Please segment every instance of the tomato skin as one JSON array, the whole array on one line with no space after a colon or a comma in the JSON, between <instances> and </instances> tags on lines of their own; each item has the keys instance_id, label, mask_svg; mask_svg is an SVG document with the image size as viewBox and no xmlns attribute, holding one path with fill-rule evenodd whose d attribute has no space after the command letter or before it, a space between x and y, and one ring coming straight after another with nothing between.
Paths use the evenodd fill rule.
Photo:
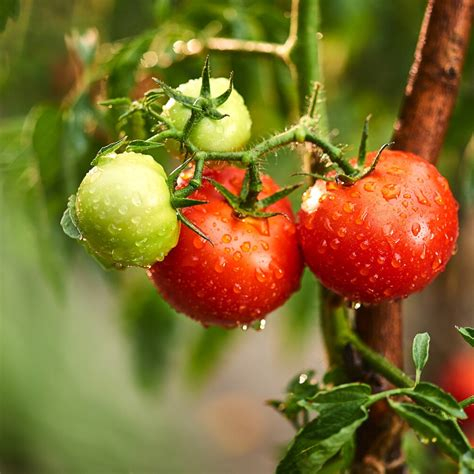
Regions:
<instances>
[{"instance_id":1,"label":"tomato skin","mask_svg":"<svg viewBox=\"0 0 474 474\"><path fill-rule=\"evenodd\" d=\"M99 158L98 162L87 174L79 186L76 198L76 211L79 227L83 236L83 242L87 249L105 265L118 267L135 266L148 267L156 261L161 260L178 241L179 227L176 212L171 205L166 173L162 167L151 156L132 152L114 153Z\"/></svg>"},{"instance_id":2,"label":"tomato skin","mask_svg":"<svg viewBox=\"0 0 474 474\"><path fill-rule=\"evenodd\" d=\"M225 200L208 181L204 180L202 187L190 197L208 200L208 204L191 207L183 210L184 214L212 240L213 246L183 225L178 244L162 262L157 262L149 271L149 276L165 300L173 307L205 325L217 325L230 328L264 318L269 313L281 305L299 288L303 267L302 257L298 244L291 208L288 199L282 199L266 210L284 213L264 220L250 217L239 219ZM204 175L214 179L236 194L240 191L245 171L231 166L223 168L206 168ZM264 187L260 199L279 189L269 176L263 176Z\"/></svg>"},{"instance_id":3,"label":"tomato skin","mask_svg":"<svg viewBox=\"0 0 474 474\"><path fill-rule=\"evenodd\" d=\"M369 175L350 187L318 180L304 195L299 217L298 232L306 262L310 268L326 287L354 302L372 303L404 297L425 287L443 270L454 251L458 232L458 205L451 193L446 179L442 177L434 166L414 154L392 150L384 152L375 170ZM375 158L375 152L368 155L369 164Z\"/></svg>"},{"instance_id":4,"label":"tomato skin","mask_svg":"<svg viewBox=\"0 0 474 474\"><path fill-rule=\"evenodd\" d=\"M252 122L247 108L241 95L234 88L227 101L218 108L219 112L228 116L216 121L205 117L195 124L190 134L189 139L195 146L204 151L219 152L235 151L244 147L250 138ZM170 120L177 129L182 131L191 115L191 110L171 98L163 107L163 115ZM178 91L190 97L199 97L201 85L201 79L193 79L177 87ZM225 92L229 86L229 78L210 78L211 96L214 98Z\"/></svg>"}]
</instances>

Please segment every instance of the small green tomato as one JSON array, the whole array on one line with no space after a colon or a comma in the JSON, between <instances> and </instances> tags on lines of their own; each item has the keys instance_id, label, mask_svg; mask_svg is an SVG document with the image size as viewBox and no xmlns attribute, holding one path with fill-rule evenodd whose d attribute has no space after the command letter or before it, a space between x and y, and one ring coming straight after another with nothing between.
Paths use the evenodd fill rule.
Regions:
<instances>
[{"instance_id":1,"label":"small green tomato","mask_svg":"<svg viewBox=\"0 0 474 474\"><path fill-rule=\"evenodd\" d=\"M76 198L76 212L78 224L87 248L104 264L117 267L132 266L148 267L157 261L161 261L177 243L179 235L179 225L176 213L171 205L166 173L161 166L150 156L137 153L127 152L119 154L113 153L100 158L97 164L86 175L79 187Z\"/></svg>"},{"instance_id":2,"label":"small green tomato","mask_svg":"<svg viewBox=\"0 0 474 474\"><path fill-rule=\"evenodd\" d=\"M227 101L217 109L220 113L229 115L219 120L216 120L204 117L194 126L189 137L192 144L204 151L217 152L224 152L238 150L244 147L249 140L252 122L247 108L241 95L234 88ZM168 118L177 129L182 131L191 114L191 110L171 98L163 107L163 115ZM201 89L201 79L194 79L180 85L176 89L188 97L198 97ZM229 78L210 78L211 96L215 98L225 92L229 86Z\"/></svg>"}]
</instances>

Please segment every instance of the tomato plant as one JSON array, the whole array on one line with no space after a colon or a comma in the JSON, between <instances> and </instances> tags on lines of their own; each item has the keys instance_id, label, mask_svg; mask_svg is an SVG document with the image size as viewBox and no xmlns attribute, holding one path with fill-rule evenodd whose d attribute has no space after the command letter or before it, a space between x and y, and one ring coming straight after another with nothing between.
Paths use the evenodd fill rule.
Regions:
<instances>
[{"instance_id":1,"label":"tomato plant","mask_svg":"<svg viewBox=\"0 0 474 474\"><path fill-rule=\"evenodd\" d=\"M88 173L80 185L75 200L75 210L78 227L85 245L104 265L125 266L148 266L164 257L177 243L179 234L179 226L175 210L171 206L166 174L162 167L151 156L130 152L118 154L112 153L99 157L96 164Z\"/></svg>"},{"instance_id":2,"label":"tomato plant","mask_svg":"<svg viewBox=\"0 0 474 474\"><path fill-rule=\"evenodd\" d=\"M443 270L454 251L458 232L457 204L446 181L432 165L416 155L395 151L384 151L375 169L368 175L350 186L319 180L305 193L299 214L299 234L306 262L324 285L354 302L374 303L389 299L404 297L425 287ZM368 160L373 160L376 153L368 154Z\"/></svg>"},{"instance_id":3,"label":"tomato plant","mask_svg":"<svg viewBox=\"0 0 474 474\"><path fill-rule=\"evenodd\" d=\"M209 243L190 229L183 227L178 244L163 261L153 265L149 272L150 277L165 300L178 310L206 325L215 324L226 327L245 325L262 318L285 302L299 287L303 266L290 204L286 199L280 200L264 210L281 214L269 218L238 217L230 205L207 179L213 179L232 192L239 193L242 187L245 171L235 167L227 166L204 170L205 179L200 189L192 194L190 198L203 200L207 203L182 210L186 217L203 231L210 238ZM263 176L263 189L259 197L264 198L277 191L277 186L269 176ZM181 176L183 186L191 179L190 172L186 172Z\"/></svg>"}]
</instances>

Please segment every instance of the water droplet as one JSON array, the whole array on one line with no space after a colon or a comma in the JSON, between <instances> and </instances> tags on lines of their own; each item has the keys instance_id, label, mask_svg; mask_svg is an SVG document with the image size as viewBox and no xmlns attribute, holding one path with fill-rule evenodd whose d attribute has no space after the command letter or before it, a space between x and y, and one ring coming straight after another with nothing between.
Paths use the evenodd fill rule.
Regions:
<instances>
[{"instance_id":1,"label":"water droplet","mask_svg":"<svg viewBox=\"0 0 474 474\"><path fill-rule=\"evenodd\" d=\"M273 272L274 272L275 278L278 280L282 279L284 276L284 271L280 268L276 267L278 268L275 268Z\"/></svg>"},{"instance_id":2,"label":"water droplet","mask_svg":"<svg viewBox=\"0 0 474 474\"><path fill-rule=\"evenodd\" d=\"M351 197L358 198L361 196L360 192L356 190L355 190L350 193Z\"/></svg>"},{"instance_id":3,"label":"water droplet","mask_svg":"<svg viewBox=\"0 0 474 474\"><path fill-rule=\"evenodd\" d=\"M248 325L246 324L242 324L240 327L242 331L246 332L248 329Z\"/></svg>"},{"instance_id":4,"label":"water droplet","mask_svg":"<svg viewBox=\"0 0 474 474\"><path fill-rule=\"evenodd\" d=\"M379 278L378 274L373 274L369 279L370 282L373 283Z\"/></svg>"},{"instance_id":5,"label":"water droplet","mask_svg":"<svg viewBox=\"0 0 474 474\"><path fill-rule=\"evenodd\" d=\"M392 166L387 170L387 174L396 175L398 176L401 175L405 174L405 171L401 168L396 166Z\"/></svg>"},{"instance_id":6,"label":"water droplet","mask_svg":"<svg viewBox=\"0 0 474 474\"><path fill-rule=\"evenodd\" d=\"M352 302L352 304L351 305L354 310L357 310L361 308L362 304L359 302Z\"/></svg>"},{"instance_id":7,"label":"water droplet","mask_svg":"<svg viewBox=\"0 0 474 474\"><path fill-rule=\"evenodd\" d=\"M327 242L328 241L324 240L322 241L321 241L320 245L319 245L317 250L319 254L324 254L326 252L327 248Z\"/></svg>"},{"instance_id":8,"label":"water droplet","mask_svg":"<svg viewBox=\"0 0 474 474\"><path fill-rule=\"evenodd\" d=\"M261 331L265 329L266 325L266 321L265 319L261 319L256 321L251 324L251 328L257 331Z\"/></svg>"},{"instance_id":9,"label":"water droplet","mask_svg":"<svg viewBox=\"0 0 474 474\"><path fill-rule=\"evenodd\" d=\"M140 196L139 194L135 194L132 198L132 204L137 207L141 206L142 205L142 201Z\"/></svg>"},{"instance_id":10,"label":"water droplet","mask_svg":"<svg viewBox=\"0 0 474 474\"><path fill-rule=\"evenodd\" d=\"M357 255L357 254L356 252L352 252L349 257L349 258L353 260L356 259Z\"/></svg>"},{"instance_id":11,"label":"water droplet","mask_svg":"<svg viewBox=\"0 0 474 474\"><path fill-rule=\"evenodd\" d=\"M298 379L298 383L300 384L304 384L307 380L308 379L308 375L304 373L300 375Z\"/></svg>"},{"instance_id":12,"label":"water droplet","mask_svg":"<svg viewBox=\"0 0 474 474\"><path fill-rule=\"evenodd\" d=\"M126 215L126 214L128 210L128 206L124 204L119 207L119 213L122 215Z\"/></svg>"},{"instance_id":13,"label":"water droplet","mask_svg":"<svg viewBox=\"0 0 474 474\"><path fill-rule=\"evenodd\" d=\"M140 223L141 219L139 216L134 216L131 220L132 223L136 225Z\"/></svg>"},{"instance_id":14,"label":"water droplet","mask_svg":"<svg viewBox=\"0 0 474 474\"><path fill-rule=\"evenodd\" d=\"M264 241L260 241L260 244L263 250L267 250L269 249L269 245L268 243Z\"/></svg>"},{"instance_id":15,"label":"water droplet","mask_svg":"<svg viewBox=\"0 0 474 474\"><path fill-rule=\"evenodd\" d=\"M328 194L326 193L325 193L321 195L319 199L320 204L321 203L328 198Z\"/></svg>"},{"instance_id":16,"label":"water droplet","mask_svg":"<svg viewBox=\"0 0 474 474\"><path fill-rule=\"evenodd\" d=\"M255 271L255 276L258 282L263 283L267 280L267 276L265 272L261 268L257 267Z\"/></svg>"},{"instance_id":17,"label":"water droplet","mask_svg":"<svg viewBox=\"0 0 474 474\"><path fill-rule=\"evenodd\" d=\"M224 234L221 239L223 243L227 243L231 242L232 239L230 235L228 234Z\"/></svg>"},{"instance_id":18,"label":"water droplet","mask_svg":"<svg viewBox=\"0 0 474 474\"><path fill-rule=\"evenodd\" d=\"M452 251L452 255L456 255L458 251L458 247L459 246L455 245Z\"/></svg>"},{"instance_id":19,"label":"water droplet","mask_svg":"<svg viewBox=\"0 0 474 474\"><path fill-rule=\"evenodd\" d=\"M226 263L224 258L220 257L218 261L216 262L214 266L214 270L218 273L223 273L225 269Z\"/></svg>"},{"instance_id":20,"label":"water droplet","mask_svg":"<svg viewBox=\"0 0 474 474\"><path fill-rule=\"evenodd\" d=\"M236 261L238 261L242 258L242 254L238 251L235 251L233 255L233 259Z\"/></svg>"},{"instance_id":21,"label":"water droplet","mask_svg":"<svg viewBox=\"0 0 474 474\"><path fill-rule=\"evenodd\" d=\"M338 188L337 184L333 182L328 182L330 183L327 183L326 189L332 191L332 190L336 190Z\"/></svg>"},{"instance_id":22,"label":"water droplet","mask_svg":"<svg viewBox=\"0 0 474 474\"><path fill-rule=\"evenodd\" d=\"M337 238L333 238L330 243L330 247L335 250L339 247L340 243L340 240Z\"/></svg>"},{"instance_id":23,"label":"water droplet","mask_svg":"<svg viewBox=\"0 0 474 474\"><path fill-rule=\"evenodd\" d=\"M415 237L418 236L421 230L421 227L419 223L413 223L411 227L412 232Z\"/></svg>"},{"instance_id":24,"label":"water droplet","mask_svg":"<svg viewBox=\"0 0 474 474\"><path fill-rule=\"evenodd\" d=\"M355 223L358 225L364 224L363 223L367 217L368 213L368 210L366 209L363 211L362 211L360 215L356 218Z\"/></svg>"},{"instance_id":25,"label":"water droplet","mask_svg":"<svg viewBox=\"0 0 474 474\"><path fill-rule=\"evenodd\" d=\"M362 250L366 250L370 245L369 241L367 240L361 241L359 245Z\"/></svg>"},{"instance_id":26,"label":"water droplet","mask_svg":"<svg viewBox=\"0 0 474 474\"><path fill-rule=\"evenodd\" d=\"M420 256L421 260L424 260L426 257L426 251L427 249L425 244L423 244L422 251L421 255Z\"/></svg>"},{"instance_id":27,"label":"water droplet","mask_svg":"<svg viewBox=\"0 0 474 474\"><path fill-rule=\"evenodd\" d=\"M247 241L245 241L240 247L243 252L249 252L251 249L251 243Z\"/></svg>"},{"instance_id":28,"label":"water droplet","mask_svg":"<svg viewBox=\"0 0 474 474\"><path fill-rule=\"evenodd\" d=\"M108 227L108 231L113 234L116 234L120 229L114 223L110 223Z\"/></svg>"},{"instance_id":29,"label":"water droplet","mask_svg":"<svg viewBox=\"0 0 474 474\"><path fill-rule=\"evenodd\" d=\"M330 220L326 217L324 222L324 226L326 229L327 230L332 233L334 230L331 225Z\"/></svg>"},{"instance_id":30,"label":"water droplet","mask_svg":"<svg viewBox=\"0 0 474 474\"><path fill-rule=\"evenodd\" d=\"M402 264L401 256L397 253L394 253L394 255L391 261L391 263L392 267L397 268L399 268Z\"/></svg>"},{"instance_id":31,"label":"water droplet","mask_svg":"<svg viewBox=\"0 0 474 474\"><path fill-rule=\"evenodd\" d=\"M353 213L355 208L355 204L349 201L348 201L344 203L343 208L344 212L349 213Z\"/></svg>"},{"instance_id":32,"label":"water droplet","mask_svg":"<svg viewBox=\"0 0 474 474\"><path fill-rule=\"evenodd\" d=\"M338 211L335 211L332 215L332 219L335 221L341 218L342 214Z\"/></svg>"},{"instance_id":33,"label":"water droplet","mask_svg":"<svg viewBox=\"0 0 474 474\"><path fill-rule=\"evenodd\" d=\"M420 204L430 206L429 202L425 195L421 189L417 189L416 191L415 189L415 195L417 199Z\"/></svg>"},{"instance_id":34,"label":"water droplet","mask_svg":"<svg viewBox=\"0 0 474 474\"><path fill-rule=\"evenodd\" d=\"M233 286L233 291L236 295L237 294L241 293L242 289L241 285L239 283L235 283Z\"/></svg>"},{"instance_id":35,"label":"water droplet","mask_svg":"<svg viewBox=\"0 0 474 474\"><path fill-rule=\"evenodd\" d=\"M341 237L341 238L346 236L347 232L347 228L345 227L340 227L337 231L338 236Z\"/></svg>"},{"instance_id":36,"label":"water droplet","mask_svg":"<svg viewBox=\"0 0 474 474\"><path fill-rule=\"evenodd\" d=\"M436 271L440 269L442 265L442 261L440 257L439 256L435 258L432 264L432 267L433 271Z\"/></svg>"},{"instance_id":37,"label":"water droplet","mask_svg":"<svg viewBox=\"0 0 474 474\"><path fill-rule=\"evenodd\" d=\"M434 200L438 205L443 206L445 203L443 199L439 193L436 193Z\"/></svg>"},{"instance_id":38,"label":"water droplet","mask_svg":"<svg viewBox=\"0 0 474 474\"><path fill-rule=\"evenodd\" d=\"M402 204L405 208L408 208L409 204L408 201L404 200L403 199Z\"/></svg>"},{"instance_id":39,"label":"water droplet","mask_svg":"<svg viewBox=\"0 0 474 474\"><path fill-rule=\"evenodd\" d=\"M368 192L372 192L374 191L376 186L375 187L375 182L371 181L364 184L364 189Z\"/></svg>"},{"instance_id":40,"label":"water droplet","mask_svg":"<svg viewBox=\"0 0 474 474\"><path fill-rule=\"evenodd\" d=\"M383 293L384 293L385 296L389 297L393 294L393 290L389 288L386 288Z\"/></svg>"},{"instance_id":41,"label":"water droplet","mask_svg":"<svg viewBox=\"0 0 474 474\"><path fill-rule=\"evenodd\" d=\"M358 233L356 236L357 240L363 240L365 238L365 234L363 233Z\"/></svg>"},{"instance_id":42,"label":"water droplet","mask_svg":"<svg viewBox=\"0 0 474 474\"><path fill-rule=\"evenodd\" d=\"M366 264L363 268L361 268L359 272L362 276L366 276L369 275L370 271L370 264Z\"/></svg>"},{"instance_id":43,"label":"water droplet","mask_svg":"<svg viewBox=\"0 0 474 474\"><path fill-rule=\"evenodd\" d=\"M193 245L196 249L200 249L204 247L205 242L201 237L197 236L193 239Z\"/></svg>"},{"instance_id":44,"label":"water droplet","mask_svg":"<svg viewBox=\"0 0 474 474\"><path fill-rule=\"evenodd\" d=\"M400 186L396 184L392 183L384 185L384 186L381 191L384 198L384 199L388 201L397 198L400 194Z\"/></svg>"}]
</instances>

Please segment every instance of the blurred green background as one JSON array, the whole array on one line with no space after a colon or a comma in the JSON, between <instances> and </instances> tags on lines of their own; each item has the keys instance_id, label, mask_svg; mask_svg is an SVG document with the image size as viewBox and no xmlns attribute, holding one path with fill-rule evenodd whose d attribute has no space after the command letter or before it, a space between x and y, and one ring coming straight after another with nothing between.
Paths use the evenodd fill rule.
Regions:
<instances>
[{"instance_id":1,"label":"blurred green background","mask_svg":"<svg viewBox=\"0 0 474 474\"><path fill-rule=\"evenodd\" d=\"M75 191L98 148L117 138L116 113L96 105L102 99L123 95L138 97L153 84L149 77L157 76L173 86L199 75L204 55L186 57L175 53L177 41L218 35L283 43L289 27L289 1L251 0L218 1L124 0L21 0L18 17L0 34L0 259L1 277L0 314L0 469L2 473L73 472L272 473L280 452L292 435L291 427L263 402L280 394L291 375L311 367L323 373L325 360L318 328L318 289L313 277L306 273L301 291L271 317L264 332L206 329L174 312L158 297L143 271L104 272L80 247L63 235L58 224L68 196ZM334 142L350 144L355 151L364 117L372 112L370 146L376 148L389 139L398 110L424 10L425 1L323 0L321 29L326 96ZM430 376L435 380L440 363L462 343L452 325L473 325L474 252L473 167L474 51L471 47L460 95L440 163L461 205L462 226L458 252L443 275L421 295L413 296L405 305L407 342L418 331L430 331L433 337ZM235 85L252 110L254 140L280 129L295 117L294 87L285 67L274 59L212 53L213 76L235 73ZM295 151L285 150L269 158L267 169L281 185L293 181L289 174L300 169ZM139 116L126 133L137 138L144 132ZM177 164L163 152L158 158L170 169Z\"/></svg>"}]
</instances>

